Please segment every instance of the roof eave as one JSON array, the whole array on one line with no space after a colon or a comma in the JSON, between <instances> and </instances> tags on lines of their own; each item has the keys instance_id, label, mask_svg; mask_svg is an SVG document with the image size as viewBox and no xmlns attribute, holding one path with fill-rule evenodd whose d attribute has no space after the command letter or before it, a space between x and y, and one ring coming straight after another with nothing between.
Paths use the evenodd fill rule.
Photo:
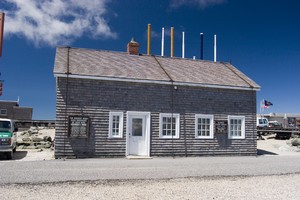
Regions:
<instances>
[{"instance_id":1,"label":"roof eave","mask_svg":"<svg viewBox=\"0 0 300 200\"><path fill-rule=\"evenodd\" d=\"M150 83L154 84L171 85L183 86L202 87L208 88L223 89L244 90L256 91L260 91L260 87L250 87L240 86L220 85L209 84L199 83L181 82L177 81L161 80L140 79L136 79L119 77L112 77L96 76L80 75L61 73L54 73L55 78L60 77L67 78L67 77L71 78L86 79L94 80L111 81L131 82L136 83Z\"/></svg>"}]
</instances>

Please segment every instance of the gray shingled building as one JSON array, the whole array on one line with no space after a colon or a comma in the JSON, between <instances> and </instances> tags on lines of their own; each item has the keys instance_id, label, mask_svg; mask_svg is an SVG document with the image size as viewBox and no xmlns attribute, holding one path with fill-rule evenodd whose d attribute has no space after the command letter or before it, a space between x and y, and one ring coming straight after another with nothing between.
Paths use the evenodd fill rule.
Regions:
<instances>
[{"instance_id":1,"label":"gray shingled building","mask_svg":"<svg viewBox=\"0 0 300 200\"><path fill-rule=\"evenodd\" d=\"M256 93L261 87L229 63L216 62L144 55L139 54L136 44L131 42L128 46L128 52L115 52L65 47L57 48L54 71L57 87L55 157L84 157L165 156L196 156L219 155L256 155Z\"/></svg>"},{"instance_id":2,"label":"gray shingled building","mask_svg":"<svg viewBox=\"0 0 300 200\"><path fill-rule=\"evenodd\" d=\"M0 118L7 118L19 121L31 121L32 119L33 108L29 107L20 107L18 101L9 101L1 100L0 103Z\"/></svg>"}]
</instances>

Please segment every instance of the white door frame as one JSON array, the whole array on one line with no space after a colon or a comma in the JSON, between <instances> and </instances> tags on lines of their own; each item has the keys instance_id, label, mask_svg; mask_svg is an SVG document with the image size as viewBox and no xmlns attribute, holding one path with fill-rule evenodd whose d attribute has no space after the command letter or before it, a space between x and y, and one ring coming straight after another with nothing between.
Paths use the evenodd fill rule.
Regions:
<instances>
[{"instance_id":1,"label":"white door frame","mask_svg":"<svg viewBox=\"0 0 300 200\"><path fill-rule=\"evenodd\" d=\"M149 157L150 155L150 120L151 116L150 112L143 112L133 111L129 111L127 112L126 127L126 156L130 156L129 153L130 138L129 137L129 126L131 125L130 122L130 117L134 116L141 117L145 117L145 141L145 149L146 155L141 155Z\"/></svg>"}]
</instances>

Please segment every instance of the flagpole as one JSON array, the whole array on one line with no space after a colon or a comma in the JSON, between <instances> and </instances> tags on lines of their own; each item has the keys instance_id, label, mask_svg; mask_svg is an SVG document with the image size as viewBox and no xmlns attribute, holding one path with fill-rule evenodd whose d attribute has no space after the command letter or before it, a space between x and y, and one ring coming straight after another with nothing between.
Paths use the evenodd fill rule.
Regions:
<instances>
[{"instance_id":1,"label":"flagpole","mask_svg":"<svg viewBox=\"0 0 300 200\"><path fill-rule=\"evenodd\" d=\"M264 98L260 103L260 108L261 106L260 110L261 108L261 115L260 113L261 117L261 119L264 111L264 105L263 107Z\"/></svg>"}]
</instances>

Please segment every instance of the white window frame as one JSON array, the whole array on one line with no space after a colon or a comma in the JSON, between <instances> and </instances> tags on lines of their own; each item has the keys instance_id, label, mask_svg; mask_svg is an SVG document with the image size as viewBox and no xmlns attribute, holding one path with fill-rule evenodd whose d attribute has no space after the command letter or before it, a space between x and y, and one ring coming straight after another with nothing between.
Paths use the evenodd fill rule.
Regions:
<instances>
[{"instance_id":1,"label":"white window frame","mask_svg":"<svg viewBox=\"0 0 300 200\"><path fill-rule=\"evenodd\" d=\"M228 118L228 139L245 139L245 116L233 116L229 115ZM235 136L231 135L231 125L230 121L233 119L241 120L241 136Z\"/></svg>"},{"instance_id":2,"label":"white window frame","mask_svg":"<svg viewBox=\"0 0 300 200\"><path fill-rule=\"evenodd\" d=\"M214 117L213 115L201 114L196 114L195 117L195 138L200 139L213 139L214 137ZM210 127L209 132L210 130L210 135L208 136L199 136L198 133L198 120L200 119L204 119L202 118L209 119L210 119Z\"/></svg>"},{"instance_id":3,"label":"white window frame","mask_svg":"<svg viewBox=\"0 0 300 200\"><path fill-rule=\"evenodd\" d=\"M110 112L109 115L109 136L107 137L112 138L122 138L123 136L123 117L124 113L122 112ZM113 117L115 116L119 116L119 134L117 135L113 135Z\"/></svg>"},{"instance_id":4,"label":"white window frame","mask_svg":"<svg viewBox=\"0 0 300 200\"><path fill-rule=\"evenodd\" d=\"M159 133L159 137L163 139L177 139L179 138L180 124L180 114L176 113L160 113L160 118L159 122L160 124ZM172 135L168 136L164 136L163 133L163 118L165 117L171 117L175 118L175 134L173 137Z\"/></svg>"}]
</instances>

